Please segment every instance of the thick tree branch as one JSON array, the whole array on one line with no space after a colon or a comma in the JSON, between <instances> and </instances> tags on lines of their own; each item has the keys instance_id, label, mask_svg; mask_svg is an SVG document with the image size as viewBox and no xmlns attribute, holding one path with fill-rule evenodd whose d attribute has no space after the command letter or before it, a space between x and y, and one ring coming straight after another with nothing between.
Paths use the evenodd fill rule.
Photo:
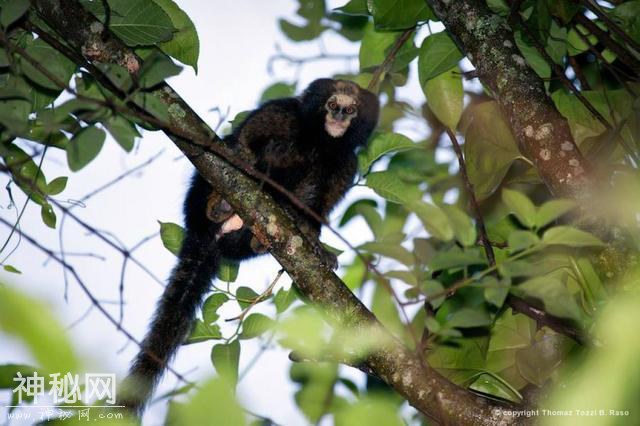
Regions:
<instances>
[{"instance_id":1,"label":"thick tree branch","mask_svg":"<svg viewBox=\"0 0 640 426\"><path fill-rule=\"evenodd\" d=\"M542 181L554 196L576 199L580 205L580 226L594 233L609 243L596 259L601 273L609 277L621 277L632 256L625 233L614 233L602 214L603 205L595 201L609 181L596 177L576 145L567 122L558 111L545 89L543 81L535 73L516 46L512 30L505 19L489 10L484 0L425 0L445 25L450 35L475 66L478 77L487 89L491 92L509 121L520 150L534 165Z\"/></svg>"},{"instance_id":2,"label":"thick tree branch","mask_svg":"<svg viewBox=\"0 0 640 426\"><path fill-rule=\"evenodd\" d=\"M543 82L528 65L517 47L512 33L505 19L491 12L483 0L461 0L457 1L427 0L436 14L442 21L450 34L473 63L482 82L493 94L510 123L522 153L533 162L542 180L554 195L578 199L592 198L596 182L589 172L589 168L574 141L567 122L559 113L546 93Z\"/></svg>"},{"instance_id":3,"label":"thick tree branch","mask_svg":"<svg viewBox=\"0 0 640 426\"><path fill-rule=\"evenodd\" d=\"M309 243L295 232L295 224L282 211L270 196L261 191L258 184L219 156L207 150L206 146L168 134L195 166L204 178L216 187L258 236L270 242L270 251L288 272L301 292L309 301L323 310L334 324L357 331L370 333L372 329L381 336L382 345L366 356L366 364L420 411L440 422L447 424L513 424L516 419L514 415L502 410L503 406L490 402L454 385L433 370L425 367L421 357L393 339L372 314L351 292L334 273L320 266ZM100 23L74 0L32 0L32 4L40 17L65 40L72 49L90 62L117 63L134 75L140 68L141 61L129 48L102 27ZM167 106L170 114L170 125L194 136L193 140L219 142L214 133L168 85L163 84L152 93Z\"/></svg>"}]
</instances>

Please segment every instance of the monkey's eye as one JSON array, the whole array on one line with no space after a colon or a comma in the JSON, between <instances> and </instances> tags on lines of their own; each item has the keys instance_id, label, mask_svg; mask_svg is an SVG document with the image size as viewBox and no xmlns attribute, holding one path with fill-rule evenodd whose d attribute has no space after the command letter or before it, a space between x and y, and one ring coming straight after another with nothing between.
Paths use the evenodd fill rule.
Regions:
<instances>
[{"instance_id":1,"label":"monkey's eye","mask_svg":"<svg viewBox=\"0 0 640 426\"><path fill-rule=\"evenodd\" d=\"M332 101L328 103L328 105L329 109L333 111L337 110L338 106L336 102Z\"/></svg>"},{"instance_id":2,"label":"monkey's eye","mask_svg":"<svg viewBox=\"0 0 640 426\"><path fill-rule=\"evenodd\" d=\"M345 108L345 112L348 114L353 114L355 112L355 108L353 106L349 106Z\"/></svg>"}]
</instances>

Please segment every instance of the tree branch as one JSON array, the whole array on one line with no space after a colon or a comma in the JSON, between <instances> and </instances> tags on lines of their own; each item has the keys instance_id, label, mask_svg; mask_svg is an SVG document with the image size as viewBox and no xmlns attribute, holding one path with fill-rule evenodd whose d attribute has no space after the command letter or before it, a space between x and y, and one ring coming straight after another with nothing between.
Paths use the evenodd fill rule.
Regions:
<instances>
[{"instance_id":1,"label":"tree branch","mask_svg":"<svg viewBox=\"0 0 640 426\"><path fill-rule=\"evenodd\" d=\"M257 236L271 242L270 251L287 271L301 292L309 301L323 310L335 325L368 332L373 328L381 337L382 344L366 357L366 363L378 375L425 415L447 424L513 424L516 420L515 413L503 411L504 406L478 397L448 381L434 370L425 367L422 358L392 338L372 314L339 279L334 273L320 266L309 243L295 232L296 226L271 197L261 191L257 183L201 144L196 144L167 132L169 136L196 167L203 177L216 187ZM75 52L91 62L117 63L134 75L140 68L141 61L132 51L110 33L103 32L98 21L74 0L32 0L32 4L40 17L63 38ZM199 140L218 142L216 135L179 96L169 85L161 84L152 94L169 108L170 124ZM101 31L93 32L98 27Z\"/></svg>"}]
</instances>

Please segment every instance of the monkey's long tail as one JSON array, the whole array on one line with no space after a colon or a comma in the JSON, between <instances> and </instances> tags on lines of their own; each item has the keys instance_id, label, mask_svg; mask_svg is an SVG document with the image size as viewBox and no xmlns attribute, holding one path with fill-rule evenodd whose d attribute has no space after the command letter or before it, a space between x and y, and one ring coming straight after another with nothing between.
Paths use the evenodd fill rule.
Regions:
<instances>
[{"instance_id":1,"label":"monkey's long tail","mask_svg":"<svg viewBox=\"0 0 640 426\"><path fill-rule=\"evenodd\" d=\"M215 236L217 226L210 226L207 235L186 235L180 252L178 256L179 260L172 273L167 286L158 304L151 324L127 377L121 387L122 399L118 402L137 415L141 414L154 389L171 359L190 331L197 309L200 305L204 296L210 288L211 281L218 268L220 255Z\"/></svg>"}]
</instances>

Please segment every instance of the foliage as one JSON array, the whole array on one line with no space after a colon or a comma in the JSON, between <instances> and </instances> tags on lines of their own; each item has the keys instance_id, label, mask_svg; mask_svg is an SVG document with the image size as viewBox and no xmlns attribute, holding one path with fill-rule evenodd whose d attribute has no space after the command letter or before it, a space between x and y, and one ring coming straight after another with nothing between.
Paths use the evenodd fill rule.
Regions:
<instances>
[{"instance_id":1,"label":"foliage","mask_svg":"<svg viewBox=\"0 0 640 426\"><path fill-rule=\"evenodd\" d=\"M341 276L351 290L370 295L369 305L380 321L411 349L424 350L424 360L456 384L491 398L521 403L527 391L561 383L572 373L572 391L559 392L557 407L590 405L594 396L586 392L610 373L624 381L623 365L632 370L633 347L622 344L629 335L614 325L620 321L631 329L638 297L620 298L602 313L613 284L597 261L605 242L570 221L578 208L577 202L549 196L532 165L519 150L509 119L485 91L463 79L463 53L447 33L427 31L426 23L437 18L422 0L352 0L330 11L324 0L298 0L297 16L280 19L281 32L292 42L316 41L331 32L352 44L360 63L356 75L337 69L335 74L378 89L383 101L380 125L367 147L358 153L359 184L369 193L345 207L338 226L365 225L370 238L356 248L359 255L342 262ZM197 69L199 42L193 23L173 0L135 1L110 0L110 29L146 61L135 78L116 65L82 69L42 39L17 24L29 10L27 1L5 0L0 11L0 25L8 41L0 52L0 155L11 179L41 210L44 225L55 229L58 219L50 198L63 192L76 171L93 166L109 134L123 150L130 153L145 130L159 127L135 114L130 103L165 122L171 113L153 96L159 85L182 70L174 60ZM304 305L295 287L270 287L261 293L238 283L238 265L224 261L218 273L219 283L215 284L185 344L211 344L211 362L219 377L203 385L188 404L173 401L167 418L179 424L221 424L242 424L246 419L232 392L242 374L238 367L247 341L275 342L299 358L289 372L297 387L295 401L311 423L333 415L336 424L399 425L409 420L399 398L369 378L364 388L347 379L335 361L357 364L378 342L370 335L329 328L321 315ZM526 62L546 83L547 94L568 123L580 150L605 171L616 170L619 180L636 180L640 146L638 84L628 63L574 19L584 8L566 0L558 1L523 1L518 14L533 31L514 27L515 44ZM51 356L44 356L51 339L65 335L42 307L8 288L0 287L0 326L26 341L41 369L52 369ZM575 360L584 355L585 347L508 306L514 296L586 334L596 326L609 346L587 359L577 373L570 372ZM610 25L614 22L639 44L638 1L625 1L606 11L612 21L592 20L620 43ZM159 221L162 245L177 255L184 237L180 225ZM47 178L46 150L65 151L70 175ZM298 81L276 81L259 96L260 102L295 94ZM608 389L612 407L623 409L639 389L625 382L623 390ZM453 134L461 143L468 183L465 179L446 133ZM102 2L84 0L83 5L103 23L108 22ZM555 66L572 78L580 97L571 92L552 74ZM77 364L69 344L63 343L58 360L73 369ZM492 11L506 17L512 12L507 1L487 1ZM412 80L423 90L408 100L401 95ZM1 366L0 382L18 369L26 366ZM585 101L611 124L609 128L593 117ZM482 226L496 259L487 256ZM116 96L113 85L127 93L127 103ZM210 399L216 398L224 411L211 410ZM247 114L242 112L230 123L236 127ZM26 315L30 306L38 306L39 316ZM413 29L408 40L398 45L405 31ZM230 333L226 314L235 311ZM15 266L4 264L6 272L20 272ZM409 130L426 124L429 132ZM610 357L620 361L619 367L605 361ZM469 188L480 205L476 212ZM638 235L625 229L636 242Z\"/></svg>"}]
</instances>

